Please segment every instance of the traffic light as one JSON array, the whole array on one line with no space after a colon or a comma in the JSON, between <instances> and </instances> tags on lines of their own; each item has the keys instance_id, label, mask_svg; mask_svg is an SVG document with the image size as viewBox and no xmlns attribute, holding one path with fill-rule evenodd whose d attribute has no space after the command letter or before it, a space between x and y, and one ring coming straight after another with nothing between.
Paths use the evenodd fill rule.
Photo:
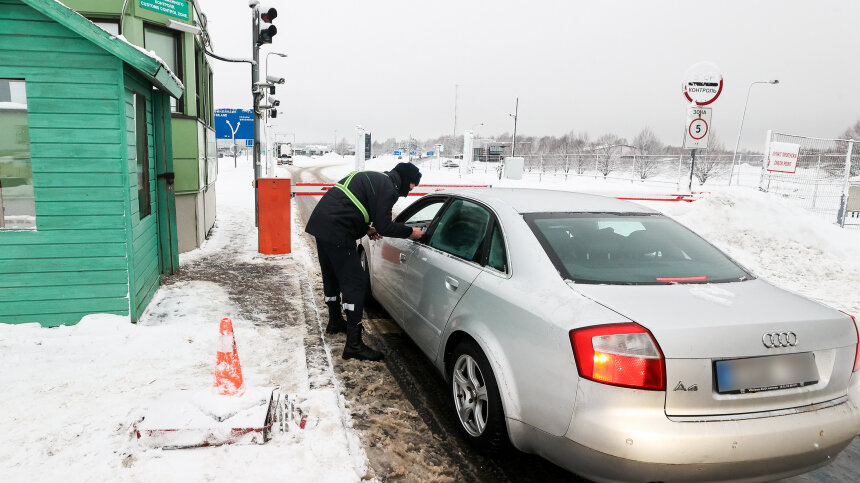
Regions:
<instances>
[{"instance_id":1,"label":"traffic light","mask_svg":"<svg viewBox=\"0 0 860 483\"><path fill-rule=\"evenodd\" d=\"M277 16L277 10L274 8L260 8L259 13L260 23L271 24L266 26L261 26L257 38L257 45L268 44L272 43L272 39L277 33L277 28L272 23Z\"/></svg>"}]
</instances>

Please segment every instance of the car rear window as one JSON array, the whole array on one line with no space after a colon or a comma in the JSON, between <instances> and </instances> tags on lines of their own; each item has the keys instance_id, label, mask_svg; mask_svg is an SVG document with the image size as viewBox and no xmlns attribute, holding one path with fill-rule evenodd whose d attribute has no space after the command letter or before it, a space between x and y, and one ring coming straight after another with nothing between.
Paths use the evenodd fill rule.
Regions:
<instances>
[{"instance_id":1,"label":"car rear window","mask_svg":"<svg viewBox=\"0 0 860 483\"><path fill-rule=\"evenodd\" d=\"M638 284L705 283L740 281L754 278L715 247L685 227L663 215L611 213L534 213L524 215L526 221L563 277L581 283Z\"/></svg>"}]
</instances>

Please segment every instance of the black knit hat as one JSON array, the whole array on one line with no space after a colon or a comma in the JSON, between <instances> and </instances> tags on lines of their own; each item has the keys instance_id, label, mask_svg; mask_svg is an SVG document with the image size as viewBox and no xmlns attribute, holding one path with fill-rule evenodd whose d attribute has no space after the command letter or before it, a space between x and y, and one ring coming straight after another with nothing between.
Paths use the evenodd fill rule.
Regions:
<instances>
[{"instance_id":1,"label":"black knit hat","mask_svg":"<svg viewBox=\"0 0 860 483\"><path fill-rule=\"evenodd\" d=\"M422 175L418 167L411 163L405 163L401 162L396 165L391 171L397 172L405 183L413 183L418 186Z\"/></svg>"}]
</instances>

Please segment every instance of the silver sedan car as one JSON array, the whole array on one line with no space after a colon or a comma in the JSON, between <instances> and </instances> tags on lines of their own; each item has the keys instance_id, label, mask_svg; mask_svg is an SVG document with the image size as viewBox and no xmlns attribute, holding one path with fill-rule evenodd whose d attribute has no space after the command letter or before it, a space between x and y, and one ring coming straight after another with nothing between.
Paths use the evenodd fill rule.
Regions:
<instances>
[{"instance_id":1,"label":"silver sedan car","mask_svg":"<svg viewBox=\"0 0 860 483\"><path fill-rule=\"evenodd\" d=\"M442 192L419 199L398 216L398 221L427 229L422 240L390 239L361 241L362 259L369 276L372 294L449 381L450 401L469 440L491 449L511 443L520 450L537 454L573 472L598 481L697 481L774 479L802 473L831 461L860 431L860 362L857 325L851 316L776 287L759 278L694 233L660 213L636 204L605 197L557 191L489 188Z\"/></svg>"}]
</instances>

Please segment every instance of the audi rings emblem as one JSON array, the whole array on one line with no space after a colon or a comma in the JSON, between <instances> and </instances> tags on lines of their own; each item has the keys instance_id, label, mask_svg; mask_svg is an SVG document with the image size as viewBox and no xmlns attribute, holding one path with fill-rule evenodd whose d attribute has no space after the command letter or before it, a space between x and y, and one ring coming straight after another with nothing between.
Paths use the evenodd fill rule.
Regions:
<instances>
[{"instance_id":1,"label":"audi rings emblem","mask_svg":"<svg viewBox=\"0 0 860 483\"><path fill-rule=\"evenodd\" d=\"M762 341L765 347L769 348L786 347L792 347L797 345L798 341L797 335L793 332L777 332L765 333L762 338Z\"/></svg>"}]
</instances>

